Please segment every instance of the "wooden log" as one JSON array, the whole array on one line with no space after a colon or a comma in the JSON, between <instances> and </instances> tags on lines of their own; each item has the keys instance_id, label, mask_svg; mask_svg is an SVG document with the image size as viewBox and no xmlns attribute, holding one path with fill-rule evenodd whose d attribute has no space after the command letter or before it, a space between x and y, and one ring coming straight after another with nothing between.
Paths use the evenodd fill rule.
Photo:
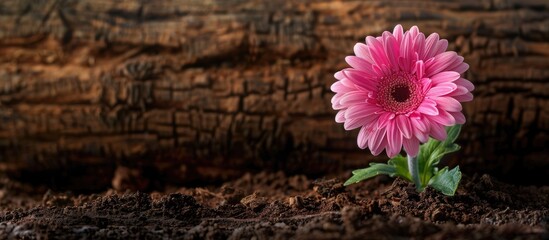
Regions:
<instances>
[{"instance_id":1,"label":"wooden log","mask_svg":"<svg viewBox=\"0 0 549 240\"><path fill-rule=\"evenodd\" d=\"M526 182L545 179L548 173L549 87L549 2L543 0L475 1L261 1L257 0L185 1L54 1L6 0L0 4L0 172L19 179L74 189L100 189L112 184L116 187L133 185L131 179L146 178L152 180L138 184L140 189L174 183L204 182L230 178L251 170L279 169L316 175L362 167L376 158L356 147L356 132L346 132L333 121L335 114L330 105L331 92L328 87L334 82L333 72L345 67L344 56L351 54L353 45L368 35L377 35L401 22L406 29L416 24L425 33L437 32L451 43L449 48L463 55L471 67L466 75L476 86L474 102L463 105L468 121L459 140L464 149L449 160L451 164L459 163L468 174L479 170L502 176L512 173L527 173Z\"/></svg>"}]
</instances>

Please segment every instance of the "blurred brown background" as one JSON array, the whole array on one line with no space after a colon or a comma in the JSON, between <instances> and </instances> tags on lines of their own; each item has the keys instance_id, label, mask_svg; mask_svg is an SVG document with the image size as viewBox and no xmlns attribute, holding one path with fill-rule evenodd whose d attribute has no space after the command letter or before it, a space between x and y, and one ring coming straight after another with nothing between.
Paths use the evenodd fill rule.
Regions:
<instances>
[{"instance_id":1,"label":"blurred brown background","mask_svg":"<svg viewBox=\"0 0 549 240\"><path fill-rule=\"evenodd\" d=\"M5 0L0 3L0 172L4 176L63 189L100 190L110 187L149 190L169 184L196 184L216 182L239 176L246 171L276 170L320 176L366 166L369 160L385 161L386 157L375 158L355 145L357 132L345 132L342 126L334 122L335 111L331 110L329 86L334 82L333 73L346 66L344 56L351 54L354 44L368 35L379 35L400 22L406 29L417 24L426 35L436 31L450 42L449 48L464 56L471 67L465 76L476 85L474 101L463 106L468 121L459 141L464 149L447 160L450 165L460 164L466 174L490 173L503 180L518 183L546 183L549 172L548 145L549 115L549 2L544 0L400 1L241 1L233 0L133 1L65 0L55 1Z\"/></svg>"}]
</instances>

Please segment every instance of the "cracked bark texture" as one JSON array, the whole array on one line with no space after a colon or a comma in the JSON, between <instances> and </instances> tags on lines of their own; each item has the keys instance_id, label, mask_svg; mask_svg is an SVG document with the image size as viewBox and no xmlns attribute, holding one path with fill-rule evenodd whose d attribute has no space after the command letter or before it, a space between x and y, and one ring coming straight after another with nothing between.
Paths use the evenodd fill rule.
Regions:
<instances>
[{"instance_id":1,"label":"cracked bark texture","mask_svg":"<svg viewBox=\"0 0 549 240\"><path fill-rule=\"evenodd\" d=\"M101 189L112 184L117 188L132 187L144 189L170 184L224 180L250 170L279 169L316 175L363 167L376 158L356 147L356 132L345 132L342 126L334 122L335 113L331 108L329 87L334 81L333 72L345 67L344 56L351 54L353 45L368 35L377 35L400 22L406 29L417 24L424 33L437 32L451 43L449 48L464 56L471 67L466 75L476 86L474 101L463 106L468 120L460 139L463 150L447 159L450 164L459 164L466 173L485 171L500 176L512 173L525 173L523 181L545 180L549 170L548 150L549 110L549 2L544 0L400 1L238 1L234 0L182 1L104 1L100 0L64 1L0 1L0 171L13 178L71 189Z\"/></svg>"}]
</instances>

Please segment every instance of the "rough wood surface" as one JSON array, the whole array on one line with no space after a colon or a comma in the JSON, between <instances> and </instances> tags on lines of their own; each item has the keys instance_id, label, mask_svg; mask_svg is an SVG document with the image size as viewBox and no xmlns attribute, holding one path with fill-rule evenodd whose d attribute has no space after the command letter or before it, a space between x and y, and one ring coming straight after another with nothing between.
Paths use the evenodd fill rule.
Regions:
<instances>
[{"instance_id":1,"label":"rough wood surface","mask_svg":"<svg viewBox=\"0 0 549 240\"><path fill-rule=\"evenodd\" d=\"M406 28L417 24L424 33L437 32L450 41L450 48L459 52L471 66L466 76L476 85L474 101L463 106L468 122L460 139L464 149L449 162L458 163L470 174L479 169L501 176L512 171L529 172L530 180L549 175L548 143L549 117L549 2L544 0L400 1L239 1L235 0L129 1L53 1L7 0L0 3L0 171L13 177L71 188L100 188L112 184L118 187L136 184L145 188L168 182L177 183L234 177L247 170L274 169L315 174L361 167L375 158L356 147L356 132L346 132L334 120L335 113L330 106L332 74L345 66L344 56L351 53L353 45L368 35L377 35L401 22Z\"/></svg>"}]
</instances>

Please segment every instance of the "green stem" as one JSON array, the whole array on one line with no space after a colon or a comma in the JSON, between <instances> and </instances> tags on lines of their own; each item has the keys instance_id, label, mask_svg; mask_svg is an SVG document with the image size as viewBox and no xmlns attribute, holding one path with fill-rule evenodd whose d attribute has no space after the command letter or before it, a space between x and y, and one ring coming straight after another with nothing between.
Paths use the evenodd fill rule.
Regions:
<instances>
[{"instance_id":1,"label":"green stem","mask_svg":"<svg viewBox=\"0 0 549 240\"><path fill-rule=\"evenodd\" d=\"M421 189L421 185L419 173L419 165L416 157L412 157L409 155L407 155L407 159L409 172L412 180L416 186L416 189Z\"/></svg>"}]
</instances>

